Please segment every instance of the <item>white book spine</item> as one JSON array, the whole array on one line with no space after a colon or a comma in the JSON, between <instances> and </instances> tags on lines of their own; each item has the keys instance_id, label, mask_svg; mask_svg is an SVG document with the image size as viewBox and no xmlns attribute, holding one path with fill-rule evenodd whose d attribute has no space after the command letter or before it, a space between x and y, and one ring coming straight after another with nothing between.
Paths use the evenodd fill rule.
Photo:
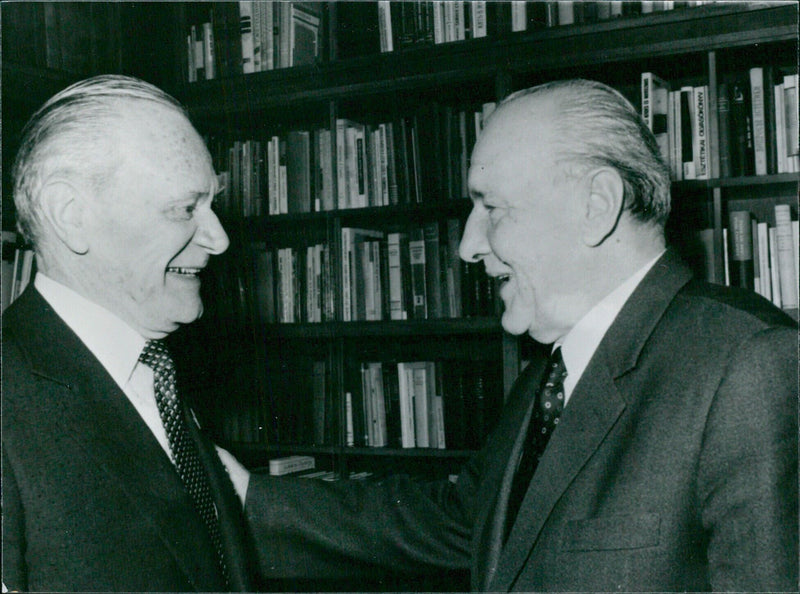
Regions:
<instances>
[{"instance_id":1,"label":"white book spine","mask_svg":"<svg viewBox=\"0 0 800 594\"><path fill-rule=\"evenodd\" d=\"M753 138L755 161L755 171L756 175L767 175L766 138L765 113L763 79L763 69L759 67L749 69L749 74L750 78L751 100L753 134Z\"/></svg>"},{"instance_id":2,"label":"white book spine","mask_svg":"<svg viewBox=\"0 0 800 594\"><path fill-rule=\"evenodd\" d=\"M789 164L786 141L785 115L784 100L784 87L783 83L779 83L774 86L773 100L774 102L775 124L775 136L777 173L785 173L789 172Z\"/></svg>"},{"instance_id":3,"label":"white book spine","mask_svg":"<svg viewBox=\"0 0 800 594\"><path fill-rule=\"evenodd\" d=\"M794 251L790 206L786 204L775 205L776 235L776 243L780 278L781 298L784 308L794 308L798 307L797 292L797 279L795 274Z\"/></svg>"},{"instance_id":4,"label":"white book spine","mask_svg":"<svg viewBox=\"0 0 800 594\"><path fill-rule=\"evenodd\" d=\"M486 6L486 0L475 0L469 3L471 14L471 26L472 38L478 38L485 37L487 33Z\"/></svg>"},{"instance_id":5,"label":"white book spine","mask_svg":"<svg viewBox=\"0 0 800 594\"><path fill-rule=\"evenodd\" d=\"M413 403L410 390L413 385L413 370L408 367L406 363L400 362L397 364L399 401L401 421L401 443L403 448L415 448L414 413Z\"/></svg>"},{"instance_id":6,"label":"white book spine","mask_svg":"<svg viewBox=\"0 0 800 594\"><path fill-rule=\"evenodd\" d=\"M694 137L693 141L695 165L695 179L708 179L709 175L708 132L708 120L707 105L708 87L702 85L694 88Z\"/></svg>"},{"instance_id":7,"label":"white book spine","mask_svg":"<svg viewBox=\"0 0 800 594\"><path fill-rule=\"evenodd\" d=\"M777 233L774 227L768 228L769 240L770 262L770 269L772 281L772 300L773 304L780 308L782 304L780 273L780 268L778 260Z\"/></svg>"},{"instance_id":8,"label":"white book spine","mask_svg":"<svg viewBox=\"0 0 800 594\"><path fill-rule=\"evenodd\" d=\"M254 57L253 34L253 2L250 0L239 0L240 27L240 32L242 51L242 65L244 74L254 73Z\"/></svg>"},{"instance_id":9,"label":"white book spine","mask_svg":"<svg viewBox=\"0 0 800 594\"><path fill-rule=\"evenodd\" d=\"M393 31L390 4L389 0L380 0L377 2L378 14L378 21L380 41L380 52L393 52Z\"/></svg>"},{"instance_id":10,"label":"white book spine","mask_svg":"<svg viewBox=\"0 0 800 594\"><path fill-rule=\"evenodd\" d=\"M768 299L772 300L772 275L770 266L769 251L769 241L768 224L765 222L759 222L757 225L757 236L758 256L760 265L761 291L762 296Z\"/></svg>"},{"instance_id":11,"label":"white book spine","mask_svg":"<svg viewBox=\"0 0 800 594\"><path fill-rule=\"evenodd\" d=\"M203 41L204 57L205 77L208 81L216 78L215 41L212 25L209 21L203 24Z\"/></svg>"},{"instance_id":12,"label":"white book spine","mask_svg":"<svg viewBox=\"0 0 800 594\"><path fill-rule=\"evenodd\" d=\"M354 437L353 414L352 395L350 392L346 392L345 397L345 418L346 416L345 425L345 442L347 446L354 446Z\"/></svg>"}]
</instances>

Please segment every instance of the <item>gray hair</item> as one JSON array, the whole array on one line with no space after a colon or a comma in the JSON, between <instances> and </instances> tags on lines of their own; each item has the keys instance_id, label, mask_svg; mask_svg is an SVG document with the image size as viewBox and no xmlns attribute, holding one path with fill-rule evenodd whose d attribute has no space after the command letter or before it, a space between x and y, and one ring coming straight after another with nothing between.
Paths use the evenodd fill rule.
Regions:
<instances>
[{"instance_id":1,"label":"gray hair","mask_svg":"<svg viewBox=\"0 0 800 594\"><path fill-rule=\"evenodd\" d=\"M670 211L670 175L653 134L631 103L620 93L607 85L594 81L578 79L551 82L516 92L506 97L500 105L506 104L519 98L538 94L551 93L557 95L557 117L554 124L557 137L564 139L564 146L558 150L561 157L582 172L594 167L607 166L614 168L621 176L624 187L624 210L639 221L664 226Z\"/></svg>"},{"instance_id":2,"label":"gray hair","mask_svg":"<svg viewBox=\"0 0 800 594\"><path fill-rule=\"evenodd\" d=\"M60 174L73 179L81 179L96 191L109 179L118 159L114 159L115 151L114 123L125 115L124 101L150 101L187 115L180 103L157 87L136 78L119 75L101 75L77 82L50 98L32 117L23 131L21 143L13 168L13 192L17 215L17 226L24 237L36 245L41 237L41 212L40 205L42 186L51 176Z\"/></svg>"}]
</instances>

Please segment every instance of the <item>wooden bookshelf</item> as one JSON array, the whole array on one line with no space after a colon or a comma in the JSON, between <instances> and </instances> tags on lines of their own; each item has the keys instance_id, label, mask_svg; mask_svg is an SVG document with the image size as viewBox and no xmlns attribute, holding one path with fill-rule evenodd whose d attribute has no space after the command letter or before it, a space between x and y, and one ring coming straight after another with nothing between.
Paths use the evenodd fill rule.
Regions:
<instances>
[{"instance_id":1,"label":"wooden bookshelf","mask_svg":"<svg viewBox=\"0 0 800 594\"><path fill-rule=\"evenodd\" d=\"M334 3L326 6L324 31L332 37L325 42L328 49L315 64L190 83L178 80L172 90L186 104L199 127L209 134L243 139L265 137L297 127L333 129L338 117L380 123L434 101L461 107L499 100L513 90L553 79L578 76L599 79L617 88L638 106L640 72L654 71L679 83L697 84L727 76L731 64L741 62L741 69L772 63L791 70L796 56L797 6L782 3L725 3L512 33L436 45L412 46L381 54L367 4L343 10ZM241 341L252 341L253 366L277 356L290 374L293 360L325 359L337 423L343 423L346 368L354 357L358 362L385 360L443 358L442 348L468 366L475 355L498 368L501 386L486 403L498 408L526 356L517 339L503 334L497 314L483 316L459 318L277 324L254 324L251 319L233 321ZM471 205L464 195L449 195L440 188L426 188L422 203L233 218L226 224L238 241L281 245L321 240L336 244L342 227L375 228L390 231L452 218L464 221ZM220 436L251 465L261 465L272 456L295 453L318 455L342 473L381 466L406 470L421 460L436 467L441 476L454 471L471 450L346 446L341 425L328 445L274 442L268 434L259 434L260 443L246 443L223 431ZM729 201L740 201L750 194L796 205L799 173L677 181L673 190L678 242L687 228L711 225L720 243ZM368 27L375 47L357 46L338 35L349 35L360 26ZM275 405L281 395L262 386L263 392L250 395L254 408ZM216 311L212 302L205 324L207 333L231 319ZM451 346L457 342L466 343L464 349ZM341 273L334 283L341 289ZM338 302L337 321L343 315Z\"/></svg>"},{"instance_id":2,"label":"wooden bookshelf","mask_svg":"<svg viewBox=\"0 0 800 594\"><path fill-rule=\"evenodd\" d=\"M496 102L514 90L556 78L591 77L615 86L638 106L640 73L654 71L677 85L716 81L751 67L771 64L796 71L798 9L792 2L722 3L516 32L504 31L478 39L397 48L391 52L380 53L374 3L322 3L319 54L312 64L187 83L186 78L186 35L190 25L221 3L166 3L147 5L122 3L112 11L111 44L105 50L94 43L90 69L78 73L48 67L41 39L32 46L33 61L21 61L19 51L3 62L4 171L9 172L15 134L36 106L75 79L102 71L132 73L157 83L184 102L200 132L223 142L283 135L293 129L334 131L337 119L345 118L372 125L411 116L433 102L458 110L472 110L483 103ZM228 253L213 260L203 291L208 309L203 319L174 339L184 345L188 357L202 357L196 382L204 415L219 438L253 467L263 466L270 457L290 453L314 454L345 473L376 464L411 469L417 459L446 477L471 450L345 446L343 435L345 369L348 364L375 361L460 359L465 367L479 360L497 367L497 384L487 394L487 406L498 408L527 355L519 340L502 333L496 308L471 317L343 322L341 267L334 267L331 280L336 300L334 318L320 323L273 323L259 319L253 292L249 246L256 241L272 248L326 243L333 261L341 262L340 236L342 227L373 228L386 233L453 219L464 222L471 207L463 187L453 196L443 186L422 188L421 202L286 214L239 217L225 213L223 221L233 243ZM673 189L677 242L687 230L712 226L719 253L729 206L752 200L792 204L795 219L799 173L772 173L676 182ZM270 434L268 419L277 414L276 426L292 426L294 397L307 415L307 371L311 361L324 361L337 425L327 444L302 443L309 430L290 432L292 439L284 442ZM13 226L13 210L7 190L3 197L3 228ZM213 367L233 362L238 368L226 376ZM243 422L253 424L246 441L235 428ZM131 35L143 21L149 23L138 40Z\"/></svg>"}]
</instances>

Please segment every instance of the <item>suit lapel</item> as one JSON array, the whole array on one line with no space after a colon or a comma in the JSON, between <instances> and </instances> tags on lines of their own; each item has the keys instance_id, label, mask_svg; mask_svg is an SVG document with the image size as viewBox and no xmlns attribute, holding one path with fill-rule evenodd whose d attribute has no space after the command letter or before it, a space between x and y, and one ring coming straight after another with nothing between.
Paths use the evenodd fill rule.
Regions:
<instances>
[{"instance_id":1,"label":"suit lapel","mask_svg":"<svg viewBox=\"0 0 800 594\"><path fill-rule=\"evenodd\" d=\"M521 506L521 510L500 557L495 578L486 585L488 590L509 591L526 563L547 520L558 501L589 459L602 445L604 440L626 408L626 397L617 389L616 380L634 368L641 351L659 320L679 289L691 278L691 274L680 262L676 254L669 249L648 273L627 302L604 337L577 385L541 460Z\"/></svg>"},{"instance_id":2,"label":"suit lapel","mask_svg":"<svg viewBox=\"0 0 800 594\"><path fill-rule=\"evenodd\" d=\"M34 373L66 387L68 391L59 402L65 434L79 445L94 462L97 469L107 475L110 487L120 489L144 522L150 525L159 536L164 546L183 570L188 580L198 589L214 582L199 565L196 552L196 535L187 522L170 514L168 502L183 498L182 507L190 509L192 505L169 458L130 402L99 362L38 293L31 289L20 298L17 320L21 338L26 344L26 353ZM34 319L36 328L31 327Z\"/></svg>"},{"instance_id":3,"label":"suit lapel","mask_svg":"<svg viewBox=\"0 0 800 594\"><path fill-rule=\"evenodd\" d=\"M478 561L475 574L480 577L479 589L487 590L496 572L502 551L507 506L512 482L525 440L525 433L522 429L528 425L533 408L533 396L542 380L545 369L545 360L534 362L523 371L514 384L507 402L501 424L496 428L493 439L498 444L486 466L493 475L483 477L484 488L479 499L491 502L483 508L483 512L477 523L480 528L476 550L480 551L482 556Z\"/></svg>"}]
</instances>

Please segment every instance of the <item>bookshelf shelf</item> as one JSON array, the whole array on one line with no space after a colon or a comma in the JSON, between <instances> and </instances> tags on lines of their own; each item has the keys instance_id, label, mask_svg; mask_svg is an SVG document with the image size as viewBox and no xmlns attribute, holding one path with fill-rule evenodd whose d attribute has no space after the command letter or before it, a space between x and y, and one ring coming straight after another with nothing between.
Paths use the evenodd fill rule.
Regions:
<instances>
[{"instance_id":1,"label":"bookshelf shelf","mask_svg":"<svg viewBox=\"0 0 800 594\"><path fill-rule=\"evenodd\" d=\"M511 34L494 39L486 38L345 59L331 62L182 85L174 91L196 117L257 111L346 99L356 95L377 95L452 84L495 76L499 71L524 72L571 68L592 64L637 60L671 55L704 52L717 49L792 40L796 38L796 28L792 23L797 10L786 4L755 10L737 2L724 5L663 12L639 17Z\"/></svg>"},{"instance_id":2,"label":"bookshelf shelf","mask_svg":"<svg viewBox=\"0 0 800 594\"><path fill-rule=\"evenodd\" d=\"M392 321L364 321L294 324L269 324L264 331L271 339L294 338L315 338L320 339L341 338L431 336L486 335L499 335L502 331L499 320L493 317L476 317L472 318L435 319Z\"/></svg>"},{"instance_id":3,"label":"bookshelf shelf","mask_svg":"<svg viewBox=\"0 0 800 594\"><path fill-rule=\"evenodd\" d=\"M375 224L389 222L415 222L451 216L456 217L466 216L471 208L471 201L465 198L438 198L425 203L417 204L343 209L314 212L283 214L258 217L248 217L244 223L250 231L266 230L293 225L302 225L327 221L340 220L347 225ZM231 218L225 221L232 225L241 225L241 219Z\"/></svg>"},{"instance_id":4,"label":"bookshelf shelf","mask_svg":"<svg viewBox=\"0 0 800 594\"><path fill-rule=\"evenodd\" d=\"M473 454L475 450L418 448L409 448L403 449L383 447L316 446L255 444L243 442L229 442L224 446L234 449L246 456L283 455L320 455L331 456L336 455L382 457L387 458L419 458L436 460L447 459L453 459L457 460L466 458Z\"/></svg>"},{"instance_id":5,"label":"bookshelf shelf","mask_svg":"<svg viewBox=\"0 0 800 594\"><path fill-rule=\"evenodd\" d=\"M797 184L800 180L800 174L796 173L783 173L781 174L776 174L757 176L748 176L724 178L719 178L708 180L695 180L675 182L674 189L679 193L715 188L739 188L755 186L784 185Z\"/></svg>"}]
</instances>

